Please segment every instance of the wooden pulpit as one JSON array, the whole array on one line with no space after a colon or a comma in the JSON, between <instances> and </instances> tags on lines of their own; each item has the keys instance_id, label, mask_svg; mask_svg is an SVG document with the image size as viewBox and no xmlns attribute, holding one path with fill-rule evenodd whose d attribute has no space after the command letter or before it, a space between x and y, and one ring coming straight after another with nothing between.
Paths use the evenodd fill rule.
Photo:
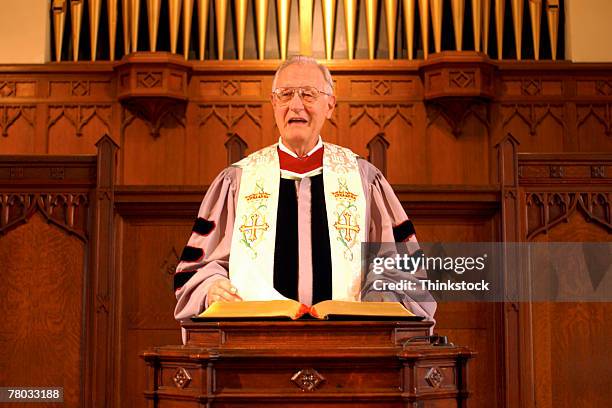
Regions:
<instances>
[{"instance_id":1,"label":"wooden pulpit","mask_svg":"<svg viewBox=\"0 0 612 408\"><path fill-rule=\"evenodd\" d=\"M389 321L232 321L222 322L187 323L182 326L188 331L185 346L164 346L151 349L142 355L146 362L148 379L145 394L151 408L208 407L402 407L421 408L466 407L468 398L467 363L474 354L465 348L452 345L431 345L428 336L431 322Z\"/></svg>"}]
</instances>

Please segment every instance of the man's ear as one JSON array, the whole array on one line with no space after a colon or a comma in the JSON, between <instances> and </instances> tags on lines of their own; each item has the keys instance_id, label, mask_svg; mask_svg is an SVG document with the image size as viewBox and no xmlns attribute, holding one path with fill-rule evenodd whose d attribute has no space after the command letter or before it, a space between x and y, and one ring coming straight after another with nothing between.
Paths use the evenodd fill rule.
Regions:
<instances>
[{"instance_id":1,"label":"man's ear","mask_svg":"<svg viewBox=\"0 0 612 408\"><path fill-rule=\"evenodd\" d=\"M332 95L328 97L328 111L326 115L327 120L328 119L331 119L333 112L335 108L336 102L336 97L333 95Z\"/></svg>"}]
</instances>

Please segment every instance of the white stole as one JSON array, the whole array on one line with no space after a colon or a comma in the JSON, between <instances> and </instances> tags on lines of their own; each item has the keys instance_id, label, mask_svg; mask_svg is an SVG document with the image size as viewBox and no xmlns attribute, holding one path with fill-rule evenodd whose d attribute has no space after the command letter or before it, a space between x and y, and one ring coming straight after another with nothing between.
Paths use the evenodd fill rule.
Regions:
<instances>
[{"instance_id":1,"label":"white stole","mask_svg":"<svg viewBox=\"0 0 612 408\"><path fill-rule=\"evenodd\" d=\"M230 253L229 276L239 295L245 300L264 300L285 299L274 287L274 257L280 177L280 166L276 144L257 151L235 164L242 172ZM358 156L349 149L324 142L323 165L323 177L332 266L332 299L337 300L358 301L360 296L361 274L361 244L364 240L366 231L365 214L366 202L357 161ZM314 240L320 237L310 237Z\"/></svg>"}]
</instances>

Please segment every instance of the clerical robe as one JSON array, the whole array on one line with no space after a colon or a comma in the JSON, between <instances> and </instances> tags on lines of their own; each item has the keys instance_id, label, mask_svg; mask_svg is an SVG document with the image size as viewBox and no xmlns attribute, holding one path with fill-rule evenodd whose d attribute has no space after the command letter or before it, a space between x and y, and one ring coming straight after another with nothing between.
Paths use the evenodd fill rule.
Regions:
<instances>
[{"instance_id":1,"label":"clerical robe","mask_svg":"<svg viewBox=\"0 0 612 408\"><path fill-rule=\"evenodd\" d=\"M305 158L299 158L285 147L281 142L278 149L281 181L280 185L274 261L274 288L284 296L308 305L331 298L331 268L322 171L322 156L323 146L320 142ZM207 293L211 285L219 279L228 279L229 261L242 168L231 166L222 171L213 182L207 192L201 206L189 240L181 255L181 260L177 268L174 281L177 300L174 317L180 322L200 313L208 306ZM389 184L380 171L366 160L358 158L359 173L366 200L366 242L406 242L416 245L416 237L414 228ZM429 294L416 290L409 294L383 293L370 290L374 278L395 281L407 278L406 273L390 273L383 276L369 277L363 281L362 300L387 300L400 301L415 314L432 321L437 304ZM425 277L420 273L407 277L414 280Z\"/></svg>"}]
</instances>

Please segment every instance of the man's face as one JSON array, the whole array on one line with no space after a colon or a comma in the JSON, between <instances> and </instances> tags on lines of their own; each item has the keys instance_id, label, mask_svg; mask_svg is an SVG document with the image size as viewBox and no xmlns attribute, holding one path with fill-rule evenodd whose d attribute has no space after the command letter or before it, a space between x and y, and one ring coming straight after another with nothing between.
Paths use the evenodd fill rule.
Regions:
<instances>
[{"instance_id":1,"label":"man's face","mask_svg":"<svg viewBox=\"0 0 612 408\"><path fill-rule=\"evenodd\" d=\"M316 101L309 103L304 103L296 91L288 103L282 103L272 96L272 103L274 110L275 120L283 142L291 146L315 144L325 121L331 117L335 104L335 97L321 93ZM323 74L318 67L312 64L295 64L287 67L280 72L275 83L275 88L313 87L322 92L331 93L327 87Z\"/></svg>"}]
</instances>

